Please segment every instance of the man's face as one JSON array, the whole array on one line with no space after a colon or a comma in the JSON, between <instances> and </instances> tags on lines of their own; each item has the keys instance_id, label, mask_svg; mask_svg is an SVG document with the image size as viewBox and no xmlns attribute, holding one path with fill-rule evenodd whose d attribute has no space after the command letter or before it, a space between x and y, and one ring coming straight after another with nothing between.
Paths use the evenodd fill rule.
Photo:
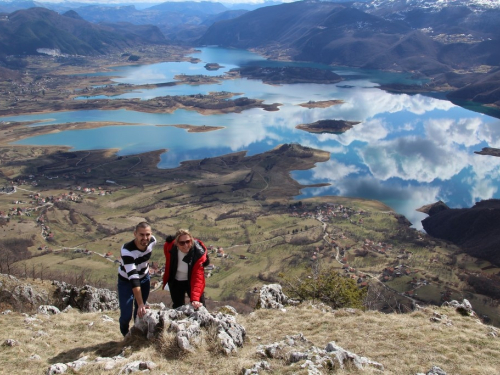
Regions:
<instances>
[{"instance_id":1,"label":"man's face","mask_svg":"<svg viewBox=\"0 0 500 375\"><path fill-rule=\"evenodd\" d=\"M141 250L145 250L149 243L152 235L152 232L150 227L145 227L147 228L139 228L134 232L135 242L136 246Z\"/></svg>"}]
</instances>

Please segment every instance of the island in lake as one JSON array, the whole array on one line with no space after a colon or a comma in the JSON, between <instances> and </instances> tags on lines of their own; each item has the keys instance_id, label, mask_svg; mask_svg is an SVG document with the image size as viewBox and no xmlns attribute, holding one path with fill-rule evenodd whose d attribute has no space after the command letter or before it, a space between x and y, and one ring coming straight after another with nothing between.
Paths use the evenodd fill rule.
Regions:
<instances>
[{"instance_id":1,"label":"island in lake","mask_svg":"<svg viewBox=\"0 0 500 375\"><path fill-rule=\"evenodd\" d=\"M204 125L198 126L186 124L180 124L176 125L165 125L168 126L172 126L178 128L185 129L190 133L196 133L207 132L224 129L224 127L216 126L210 126Z\"/></svg>"},{"instance_id":2,"label":"island in lake","mask_svg":"<svg viewBox=\"0 0 500 375\"><path fill-rule=\"evenodd\" d=\"M327 108L335 105L342 104L345 102L342 100L332 100L318 101L314 101L310 100L309 102L299 104L299 106L306 108Z\"/></svg>"},{"instance_id":3,"label":"island in lake","mask_svg":"<svg viewBox=\"0 0 500 375\"><path fill-rule=\"evenodd\" d=\"M353 121L337 120L320 120L313 123L307 124L300 124L296 126L297 129L304 130L311 133L328 133L337 134L342 133L350 129L355 125L359 124L360 122Z\"/></svg>"},{"instance_id":4,"label":"island in lake","mask_svg":"<svg viewBox=\"0 0 500 375\"><path fill-rule=\"evenodd\" d=\"M217 70L224 67L217 63L208 63L204 66L206 70L213 71Z\"/></svg>"},{"instance_id":5,"label":"island in lake","mask_svg":"<svg viewBox=\"0 0 500 375\"><path fill-rule=\"evenodd\" d=\"M262 82L270 84L283 84L306 83L313 83L330 84L342 81L342 77L332 71L307 67L295 67L291 66L279 67L262 67L250 66L237 69L231 69L232 72L239 71L240 76L252 79L260 79Z\"/></svg>"}]
</instances>

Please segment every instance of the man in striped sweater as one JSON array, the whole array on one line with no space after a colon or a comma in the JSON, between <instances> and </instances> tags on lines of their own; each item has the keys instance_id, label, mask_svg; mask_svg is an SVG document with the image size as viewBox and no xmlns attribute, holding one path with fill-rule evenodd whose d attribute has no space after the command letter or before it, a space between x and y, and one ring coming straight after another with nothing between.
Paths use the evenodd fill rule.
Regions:
<instances>
[{"instance_id":1,"label":"man in striped sweater","mask_svg":"<svg viewBox=\"0 0 500 375\"><path fill-rule=\"evenodd\" d=\"M156 238L152 235L151 226L146 222L141 222L135 227L134 234L134 240L124 244L121 249L121 260L118 272L118 293L120 309L120 330L124 337L128 333L130 320L134 317L134 322L137 315L141 318L146 314L146 304L150 289L149 260L156 242Z\"/></svg>"}]
</instances>

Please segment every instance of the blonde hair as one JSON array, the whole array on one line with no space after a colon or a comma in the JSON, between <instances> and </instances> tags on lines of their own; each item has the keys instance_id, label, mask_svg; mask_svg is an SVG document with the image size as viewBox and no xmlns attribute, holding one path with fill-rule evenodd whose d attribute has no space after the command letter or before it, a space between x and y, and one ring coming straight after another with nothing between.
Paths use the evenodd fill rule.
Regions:
<instances>
[{"instance_id":1,"label":"blonde hair","mask_svg":"<svg viewBox=\"0 0 500 375\"><path fill-rule=\"evenodd\" d=\"M175 244L179 243L178 242L179 237L186 235L190 237L191 242L194 242L194 238L193 237L189 231L188 229L178 229L175 235Z\"/></svg>"}]
</instances>

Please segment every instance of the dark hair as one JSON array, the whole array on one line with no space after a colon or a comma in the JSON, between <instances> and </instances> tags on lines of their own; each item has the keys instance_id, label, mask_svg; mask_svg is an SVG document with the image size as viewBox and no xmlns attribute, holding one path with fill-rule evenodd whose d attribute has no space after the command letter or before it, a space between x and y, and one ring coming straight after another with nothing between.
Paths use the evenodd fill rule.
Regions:
<instances>
[{"instance_id":1,"label":"dark hair","mask_svg":"<svg viewBox=\"0 0 500 375\"><path fill-rule=\"evenodd\" d=\"M136 225L135 230L133 231L137 232L138 229L143 228L151 228L150 224L144 221Z\"/></svg>"}]
</instances>

